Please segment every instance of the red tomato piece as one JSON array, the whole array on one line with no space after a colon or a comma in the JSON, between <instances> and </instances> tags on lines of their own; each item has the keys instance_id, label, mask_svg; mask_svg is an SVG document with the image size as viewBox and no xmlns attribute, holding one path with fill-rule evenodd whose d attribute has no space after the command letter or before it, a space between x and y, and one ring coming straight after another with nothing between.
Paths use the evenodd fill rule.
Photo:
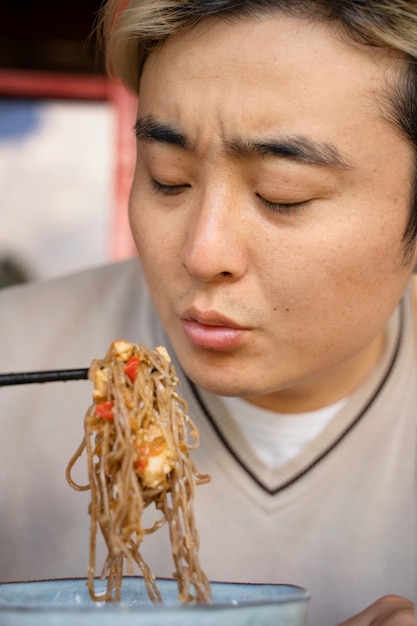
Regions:
<instances>
[{"instance_id":1,"label":"red tomato piece","mask_svg":"<svg viewBox=\"0 0 417 626\"><path fill-rule=\"evenodd\" d=\"M108 401L97 404L95 408L96 414L101 418L110 421L114 419L114 415L113 411L114 405L114 401Z\"/></svg>"},{"instance_id":2,"label":"red tomato piece","mask_svg":"<svg viewBox=\"0 0 417 626\"><path fill-rule=\"evenodd\" d=\"M136 378L138 372L139 362L139 358L136 356L131 356L126 363L124 370L126 375L133 383Z\"/></svg>"}]
</instances>

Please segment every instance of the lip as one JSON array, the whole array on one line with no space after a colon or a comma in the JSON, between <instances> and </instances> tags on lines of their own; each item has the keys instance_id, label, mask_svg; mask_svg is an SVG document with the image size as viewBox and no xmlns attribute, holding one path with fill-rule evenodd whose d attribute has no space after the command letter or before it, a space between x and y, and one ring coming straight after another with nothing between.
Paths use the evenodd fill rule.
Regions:
<instances>
[{"instance_id":1,"label":"lip","mask_svg":"<svg viewBox=\"0 0 417 626\"><path fill-rule=\"evenodd\" d=\"M238 323L215 311L200 311L193 308L185 311L182 317L182 322L185 335L190 342L195 345L204 348L217 351L230 351L239 347L242 343L249 329L243 327Z\"/></svg>"}]
</instances>

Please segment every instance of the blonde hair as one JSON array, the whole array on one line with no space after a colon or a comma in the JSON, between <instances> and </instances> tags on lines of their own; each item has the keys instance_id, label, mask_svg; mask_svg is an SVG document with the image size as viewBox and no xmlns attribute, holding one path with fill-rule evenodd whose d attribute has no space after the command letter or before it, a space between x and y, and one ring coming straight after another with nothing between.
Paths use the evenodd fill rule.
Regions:
<instances>
[{"instance_id":1,"label":"blonde hair","mask_svg":"<svg viewBox=\"0 0 417 626\"><path fill-rule=\"evenodd\" d=\"M339 23L353 38L364 43L394 49L417 60L417 0L210 0L107 0L101 15L101 27L105 49L107 71L110 75L118 77L133 92L137 92L142 65L148 52L170 36L189 28L208 16L240 17L278 11L290 14Z\"/></svg>"}]
</instances>

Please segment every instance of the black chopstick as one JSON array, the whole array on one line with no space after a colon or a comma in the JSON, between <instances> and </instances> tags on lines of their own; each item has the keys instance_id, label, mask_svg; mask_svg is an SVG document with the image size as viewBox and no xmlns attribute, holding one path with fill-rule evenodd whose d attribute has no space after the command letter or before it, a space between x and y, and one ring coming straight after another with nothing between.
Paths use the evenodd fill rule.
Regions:
<instances>
[{"instance_id":1,"label":"black chopstick","mask_svg":"<svg viewBox=\"0 0 417 626\"><path fill-rule=\"evenodd\" d=\"M51 382L77 380L86 380L88 377L88 368L83 368L81 369L71 369L46 371L24 372L0 374L0 386L6 386L26 384Z\"/></svg>"}]
</instances>

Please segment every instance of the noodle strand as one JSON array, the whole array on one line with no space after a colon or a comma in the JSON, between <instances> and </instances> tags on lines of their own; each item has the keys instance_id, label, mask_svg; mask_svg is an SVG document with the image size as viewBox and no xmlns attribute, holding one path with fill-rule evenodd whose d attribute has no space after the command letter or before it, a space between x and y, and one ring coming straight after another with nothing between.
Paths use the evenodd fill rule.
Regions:
<instances>
[{"instance_id":1,"label":"noodle strand","mask_svg":"<svg viewBox=\"0 0 417 626\"><path fill-rule=\"evenodd\" d=\"M200 565L198 553L199 539L195 523L193 508L195 485L210 481L209 476L199 474L188 453L199 445L198 431L186 412L188 406L175 390L180 382L164 348L152 350L120 340L112 343L105 359L94 359L89 370L89 378L94 383L93 397L94 403L87 411L84 422L84 438L67 465L66 477L71 487L80 491L90 489L90 543L87 584L90 596L95 601L120 601L124 563L131 574L136 563L143 576L148 595L153 602L160 603L162 599L149 565L143 559L140 549L144 536L156 532L167 522L180 600L184 602L210 602L210 584ZM97 540L98 530L105 541L107 554L100 577L107 580L105 594L95 594ZM71 476L74 466L85 450L87 455L88 485L78 485ZM162 516L147 528L143 527L143 511L152 503Z\"/></svg>"}]
</instances>

